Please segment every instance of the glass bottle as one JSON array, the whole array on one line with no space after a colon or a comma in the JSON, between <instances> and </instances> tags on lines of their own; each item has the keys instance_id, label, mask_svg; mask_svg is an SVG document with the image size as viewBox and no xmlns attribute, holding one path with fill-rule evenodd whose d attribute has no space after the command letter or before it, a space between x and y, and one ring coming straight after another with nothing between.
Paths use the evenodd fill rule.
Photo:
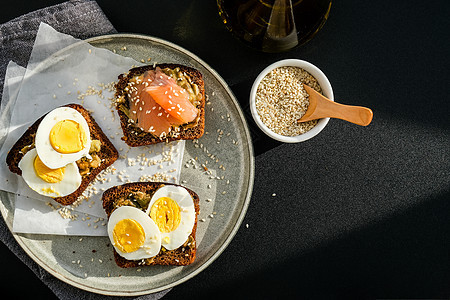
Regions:
<instances>
[{"instance_id":1,"label":"glass bottle","mask_svg":"<svg viewBox=\"0 0 450 300\"><path fill-rule=\"evenodd\" d=\"M311 39L322 27L327 19L331 8L332 0L217 0L219 13L228 30L249 46L265 52L279 52L288 50L305 43Z\"/></svg>"}]
</instances>

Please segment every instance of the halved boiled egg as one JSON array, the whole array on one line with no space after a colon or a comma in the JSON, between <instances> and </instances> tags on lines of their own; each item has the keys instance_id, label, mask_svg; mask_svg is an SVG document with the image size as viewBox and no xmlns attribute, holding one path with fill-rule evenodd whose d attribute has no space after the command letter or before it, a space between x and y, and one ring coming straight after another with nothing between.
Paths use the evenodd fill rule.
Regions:
<instances>
[{"instance_id":1,"label":"halved boiled egg","mask_svg":"<svg viewBox=\"0 0 450 300\"><path fill-rule=\"evenodd\" d=\"M183 187L170 185L165 185L158 189L151 198L147 212L157 225L161 233L161 244L168 250L173 250L183 245L187 240L192 231L195 221L195 208L193 199L187 190Z\"/></svg>"},{"instance_id":2,"label":"halved boiled egg","mask_svg":"<svg viewBox=\"0 0 450 300\"><path fill-rule=\"evenodd\" d=\"M38 155L44 164L51 169L55 169L63 167L68 164L76 161L84 156L88 156L91 142L89 127L84 117L75 109L68 107L59 107L50 112L43 118L38 127L35 138L35 144Z\"/></svg>"},{"instance_id":3,"label":"halved boiled egg","mask_svg":"<svg viewBox=\"0 0 450 300\"><path fill-rule=\"evenodd\" d=\"M36 149L30 149L20 161L18 165L22 172L22 177L31 189L42 195L52 197L61 197L66 196L76 191L81 184L82 179L77 164L74 162L70 163L60 168L52 169L48 168L42 161L38 155Z\"/></svg>"},{"instance_id":4,"label":"halved boiled egg","mask_svg":"<svg viewBox=\"0 0 450 300\"><path fill-rule=\"evenodd\" d=\"M108 235L112 244L119 255L129 260L135 260L149 258L158 254L161 248L161 235L157 226L155 223L146 213L139 209L131 206L121 206L113 211L109 218L107 227Z\"/></svg>"}]
</instances>

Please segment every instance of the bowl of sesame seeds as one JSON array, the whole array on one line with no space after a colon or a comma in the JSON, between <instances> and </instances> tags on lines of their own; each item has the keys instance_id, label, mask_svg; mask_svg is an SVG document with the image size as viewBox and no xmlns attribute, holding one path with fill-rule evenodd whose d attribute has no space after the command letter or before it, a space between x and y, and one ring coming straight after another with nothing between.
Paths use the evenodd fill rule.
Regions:
<instances>
[{"instance_id":1,"label":"bowl of sesame seeds","mask_svg":"<svg viewBox=\"0 0 450 300\"><path fill-rule=\"evenodd\" d=\"M331 85L324 73L316 66L306 61L297 59L286 59L271 64L260 73L253 84L250 94L250 107L253 118L260 129L270 137L276 140L287 143L295 143L305 141L317 135L327 124L330 118L326 118L299 123L297 122L305 113L309 105L308 95L303 86L303 82L324 95L329 99L334 101L334 97Z\"/></svg>"}]
</instances>

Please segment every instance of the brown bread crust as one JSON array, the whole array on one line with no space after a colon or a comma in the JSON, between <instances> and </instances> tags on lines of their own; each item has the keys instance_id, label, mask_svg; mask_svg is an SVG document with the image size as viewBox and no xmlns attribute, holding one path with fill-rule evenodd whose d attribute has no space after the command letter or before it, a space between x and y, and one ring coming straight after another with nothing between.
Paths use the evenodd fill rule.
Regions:
<instances>
[{"instance_id":1,"label":"brown bread crust","mask_svg":"<svg viewBox=\"0 0 450 300\"><path fill-rule=\"evenodd\" d=\"M118 82L115 87L116 88L115 97L117 99L123 96L126 101L129 101L125 88L131 78L140 75L149 70L153 70L157 67L162 69L167 68L174 69L178 67L183 72L191 79L193 83L197 85L202 96L199 107L200 116L198 124L191 128L183 128L178 137L170 137L162 139L152 134L153 133L144 132L132 124L129 123L127 115L116 107L119 117L124 136L122 138L129 146L134 147L148 145L163 142L168 142L176 140L188 140L200 138L204 134L205 118L205 104L206 100L205 95L204 83L202 75L199 71L193 68L177 64L166 64L149 65L131 69L128 73L119 75ZM138 135L134 134L135 131L142 132Z\"/></svg>"},{"instance_id":2,"label":"brown bread crust","mask_svg":"<svg viewBox=\"0 0 450 300\"><path fill-rule=\"evenodd\" d=\"M196 254L196 249L195 240L199 210L199 198L197 194L191 190L183 186L187 190L194 200L195 213L195 223L190 238L194 240L194 245L191 247L180 247L174 250L160 251L160 253L153 258L141 260L128 260L119 255L113 247L115 261L118 266L124 268L136 267L146 265L188 265L194 262ZM164 185L168 185L181 186L176 184L157 182L135 182L113 187L105 191L102 197L103 207L108 217L108 219L114 209L114 200L124 197L130 194L130 193L139 191L151 195L160 187Z\"/></svg>"},{"instance_id":3,"label":"brown bread crust","mask_svg":"<svg viewBox=\"0 0 450 300\"><path fill-rule=\"evenodd\" d=\"M54 198L57 202L63 205L69 205L76 201L87 187L91 181L93 181L98 174L116 161L118 157L118 153L116 149L103 132L97 123L87 110L80 105L76 104L69 104L64 106L77 110L86 120L90 130L91 139L101 140L101 151L97 153L102 161L98 168L93 168L89 174L82 177L82 182L78 189L70 195ZM18 165L24 154L20 151L26 146L34 143L34 137L38 127L45 115L32 124L21 137L13 146L7 155L6 162L11 172L21 175L22 173Z\"/></svg>"}]
</instances>

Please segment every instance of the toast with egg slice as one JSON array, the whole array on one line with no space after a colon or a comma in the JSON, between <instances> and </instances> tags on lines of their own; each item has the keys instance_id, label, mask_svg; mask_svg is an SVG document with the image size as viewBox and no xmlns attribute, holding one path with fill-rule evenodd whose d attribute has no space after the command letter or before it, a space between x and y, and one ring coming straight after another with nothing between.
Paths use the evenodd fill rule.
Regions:
<instances>
[{"instance_id":1,"label":"toast with egg slice","mask_svg":"<svg viewBox=\"0 0 450 300\"><path fill-rule=\"evenodd\" d=\"M134 147L178 140L187 140L200 138L204 134L205 120L205 105L206 101L204 83L202 75L199 71L193 68L177 64L156 64L132 68L128 73L119 75L115 94L116 108L118 112L123 133L122 139L130 146ZM152 93L152 97L142 98L149 95L143 95L139 89L139 95L136 94L137 88L143 81L149 72L153 72L156 70L161 70L165 74L174 79L177 85L182 87L181 93L186 92L189 96L189 100L198 112L197 116L192 121L189 117L183 121L175 118L169 114L178 115L172 112L179 110L178 114L184 113L186 109L175 103L171 104L173 100L180 96L180 93L174 92L171 97L172 88L165 91L158 96L157 92ZM166 93L169 98L160 100L165 101L166 106L159 101L150 105L149 102L157 97L164 97ZM158 119L157 124L145 126L146 121ZM156 127L167 126L167 122L169 122L168 128L162 129L158 131ZM161 109L159 103L166 108Z\"/></svg>"},{"instance_id":2,"label":"toast with egg slice","mask_svg":"<svg viewBox=\"0 0 450 300\"><path fill-rule=\"evenodd\" d=\"M114 146L105 135L102 130L94 119L85 108L77 104L69 104L62 107L69 107L79 112L86 121L89 128L90 136L92 141L96 140L96 147L91 144L91 149L95 148L93 153L96 155L96 163L95 165L88 160L84 158L76 162L81 176L81 183L77 189L71 194L61 197L52 197L54 200L63 205L69 205L75 202L82 193L101 171L105 169L117 160L118 156L118 152ZM15 173L22 176L22 171L19 167L20 162L27 152L35 148L35 139L37 130L45 115L31 125L13 146L7 155L6 162L11 172Z\"/></svg>"},{"instance_id":3,"label":"toast with egg slice","mask_svg":"<svg viewBox=\"0 0 450 300\"><path fill-rule=\"evenodd\" d=\"M179 187L185 189L189 194L193 201L195 210L193 227L185 242L176 249L168 250L162 247L157 255L148 258L129 260L120 255L113 244L114 257L117 265L122 268L127 268L149 265L177 265L179 266L188 265L194 262L196 254L196 234L199 210L199 197L194 191L176 184L157 182L134 182L110 188L104 192L102 197L103 207L108 217L108 231L109 231L111 216L115 210L124 206L131 206L145 212L149 209L150 200L155 194L159 190L163 187Z\"/></svg>"}]
</instances>

